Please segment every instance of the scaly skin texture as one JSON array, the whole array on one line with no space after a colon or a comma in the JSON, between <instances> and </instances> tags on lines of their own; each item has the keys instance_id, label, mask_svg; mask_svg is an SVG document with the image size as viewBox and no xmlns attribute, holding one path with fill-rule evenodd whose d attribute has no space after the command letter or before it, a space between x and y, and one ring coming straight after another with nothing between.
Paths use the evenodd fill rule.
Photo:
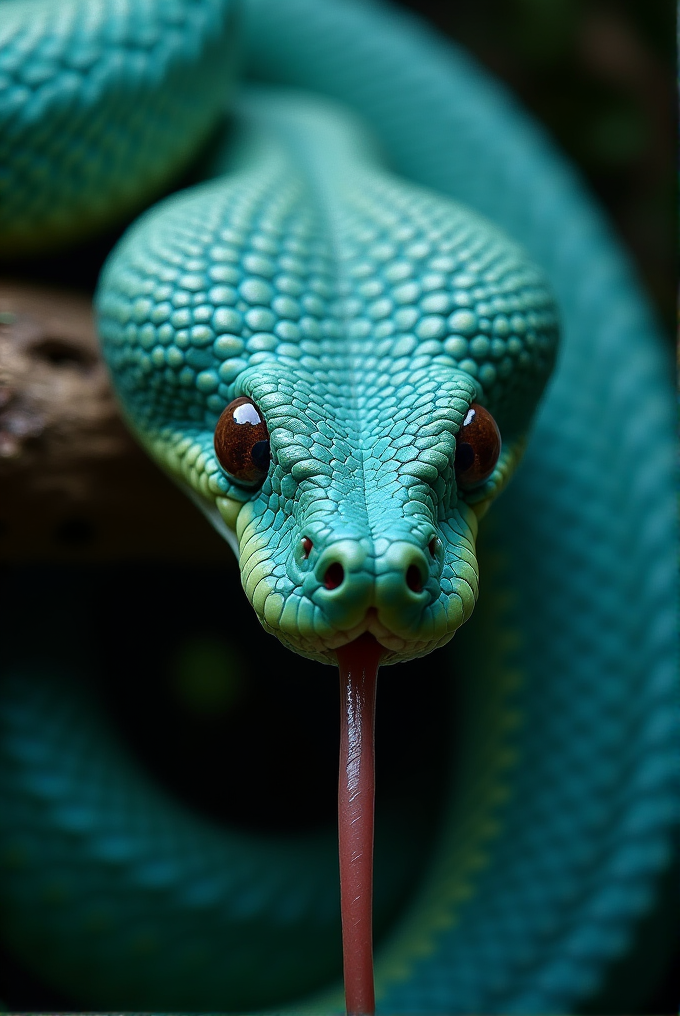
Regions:
<instances>
[{"instance_id":1,"label":"scaly skin texture","mask_svg":"<svg viewBox=\"0 0 680 1016\"><path fill-rule=\"evenodd\" d=\"M244 587L263 625L296 651L328 664L334 648L368 628L387 646L390 663L424 654L447 641L473 609L478 583L476 524L519 460L533 408L552 363L556 336L555 293L565 336L557 370L533 427L523 464L487 522L486 594L459 636L465 733L443 827L422 886L377 953L377 998L382 1012L563 1013L594 1004L615 959L632 947L639 919L653 907L658 876L668 862L676 816L675 748L673 422L670 387L655 328L626 265L578 184L531 124L466 59L412 21L370 5L292 0L285 5L253 0L244 20L246 62L252 75L347 103L371 126L378 143L352 115L318 100L255 91L238 99L233 145L213 163L218 178L147 213L123 240L104 272L98 298L103 343L126 415L147 448L188 490L239 551ZM69 688L18 665L4 683L1 703L0 887L3 937L47 979L97 1007L251 1009L299 998L334 979L338 927L328 880L332 843L297 841L291 849L208 827L157 793L125 760L104 726ZM239 393L253 397L267 420L272 442L271 469L261 489L252 493L232 483L213 458L212 431L222 408ZM457 491L451 463L459 426L472 398L487 404L500 424L505 448L493 477L473 494ZM179 44L182 55L225 44L226 9L198 0L185 9L212 26L211 42ZM8 229L25 246L56 235L50 221ZM141 65L136 44L123 49L123 81L136 81ZM343 563L347 582L329 592L321 580L331 561ZM56 165L50 184L65 186L46 207L65 208L70 177ZM67 54L77 51L66 18L49 29ZM423 592L413 593L403 578L411 562L426 574ZM610 986L609 1012L628 1008L627 987ZM312 998L312 1011L337 1010L342 1000L333 993ZM28 105L14 111L16 136L29 138ZM162 17L150 3L142 15L154 40ZM4 8L18 17L37 9L14 0ZM198 141L212 116L190 118ZM16 60L22 82L38 62ZM308 560L299 551L303 534L315 544ZM138 18L120 4L116 24ZM520 241L540 270L501 231ZM153 99L143 121L155 124Z\"/></svg>"},{"instance_id":2,"label":"scaly skin texture","mask_svg":"<svg viewBox=\"0 0 680 1016\"><path fill-rule=\"evenodd\" d=\"M297 652L334 665L333 649L370 630L389 651L386 664L423 655L444 644L470 615L478 592L475 513L497 493L512 469L532 408L551 367L556 343L556 311L544 280L523 254L487 223L452 202L391 177L369 160L362 134L332 109L294 98L282 100L266 94L239 108L250 129L235 175L163 203L133 229L103 274L98 304L103 348L131 423L154 456L236 531L243 586L265 628ZM222 408L241 394L253 398L264 414L271 440L272 466L256 495L231 481L214 456L213 433ZM505 437L505 451L490 479L468 497L458 491L453 468L456 435L473 399L490 407ZM326 590L322 578L332 563L341 563L346 577L340 589ZM422 592L410 591L404 575L414 564L424 577ZM305 558L301 540L311 538L313 551Z\"/></svg>"},{"instance_id":3,"label":"scaly skin texture","mask_svg":"<svg viewBox=\"0 0 680 1016\"><path fill-rule=\"evenodd\" d=\"M228 97L236 66L231 49L234 5L218 0L202 0L189 4L143 2L112 5L100 0L85 4L69 0L57 7L48 0L4 2L0 30L0 73L2 77L2 133L0 141L0 256L47 250L118 221L124 212L143 207L175 175L178 165L187 164L211 130Z\"/></svg>"}]
</instances>

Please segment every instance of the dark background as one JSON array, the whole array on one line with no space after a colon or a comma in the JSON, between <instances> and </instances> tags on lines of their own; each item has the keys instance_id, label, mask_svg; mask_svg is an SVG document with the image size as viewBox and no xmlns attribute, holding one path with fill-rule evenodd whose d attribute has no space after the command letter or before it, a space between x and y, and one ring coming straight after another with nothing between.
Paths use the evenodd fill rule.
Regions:
<instances>
[{"instance_id":1,"label":"dark background","mask_svg":"<svg viewBox=\"0 0 680 1016\"><path fill-rule=\"evenodd\" d=\"M675 5L667 0L443 0L414 0L403 4L435 24L439 30L474 54L483 65L504 82L545 127L558 146L578 167L609 215L620 238L632 254L644 283L670 335L675 329L676 304L675 117Z\"/></svg>"}]
</instances>

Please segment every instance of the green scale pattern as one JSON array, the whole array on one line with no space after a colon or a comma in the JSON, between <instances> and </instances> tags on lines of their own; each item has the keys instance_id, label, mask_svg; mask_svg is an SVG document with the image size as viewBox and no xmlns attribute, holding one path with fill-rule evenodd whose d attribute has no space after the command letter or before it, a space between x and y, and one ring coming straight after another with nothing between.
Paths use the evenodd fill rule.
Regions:
<instances>
[{"instance_id":1,"label":"green scale pattern","mask_svg":"<svg viewBox=\"0 0 680 1016\"><path fill-rule=\"evenodd\" d=\"M188 164L214 127L216 118L226 107L234 74L232 5L219 0L158 3L154 0L121 0L117 2L66 0L56 5L48 0L9 0L3 3L0 34L0 257L52 248L118 222L126 214L142 208L176 177L178 167Z\"/></svg>"},{"instance_id":2,"label":"green scale pattern","mask_svg":"<svg viewBox=\"0 0 680 1016\"><path fill-rule=\"evenodd\" d=\"M263 83L317 92L318 100L249 91L236 103L236 145L215 157L211 172L231 174L154 209L125 237L107 267L98 296L103 339L126 415L142 441L239 551L244 585L263 625L297 651L328 663L339 631L352 632L361 602L390 623L390 662L422 654L449 639L477 598L476 523L518 464L533 408L554 356L556 298L563 336L557 367L531 428L522 464L481 530L483 595L455 643L465 722L445 823L419 890L382 938L376 967L379 1010L386 1013L552 1013L628 1010L632 987L615 963L636 949L642 919L652 912L677 829L677 707L675 429L672 388L656 327L626 263L576 178L537 129L467 58L407 15L353 0L250 0L243 23L246 70ZM338 990L309 996L337 976L337 925L328 895L331 843L306 842L287 856L203 825L159 794L121 755L113 735L55 674L35 674L26 664L9 674L0 697L0 890L3 937L50 981L97 1007L250 1009L307 996L309 1011L342 1011ZM259 402L272 435L273 462L262 490L250 494L232 484L213 459L211 431L224 404L243 391ZM457 492L450 465L461 418L473 397L484 401L500 420L505 446L497 471L474 496ZM152 36L169 10L204 20L208 37L179 33L177 61L223 46L229 7L197 0L181 6L135 5ZM157 81L179 106L227 66L218 59ZM67 61L84 48L79 32L89 19L51 16L49 37ZM33 73L31 53L48 44L24 26L11 38L35 40L5 49L16 61L7 93ZM26 166L41 165L20 105L7 116ZM226 94L206 86L204 113L189 116L194 142L204 137ZM49 6L9 1L7 24L37 25ZM349 580L334 592L322 588L325 557L341 553ZM74 176L59 170L58 146L48 209L64 207ZM10 227L10 246L52 239L56 226ZM121 88L140 80L135 47L121 48ZM402 578L411 560L428 569L423 593L408 591ZM163 173L185 164L191 144L178 131ZM295 543L312 526L317 555L300 561ZM126 6L92 19L97 40ZM88 116L104 125L109 94L103 89ZM404 883L382 858L387 897ZM80 191L100 192L92 160ZM348 103L373 134L333 105ZM521 242L540 272L498 230ZM425 554L433 533L441 540L435 557ZM452 666L446 648L431 663Z\"/></svg>"}]
</instances>

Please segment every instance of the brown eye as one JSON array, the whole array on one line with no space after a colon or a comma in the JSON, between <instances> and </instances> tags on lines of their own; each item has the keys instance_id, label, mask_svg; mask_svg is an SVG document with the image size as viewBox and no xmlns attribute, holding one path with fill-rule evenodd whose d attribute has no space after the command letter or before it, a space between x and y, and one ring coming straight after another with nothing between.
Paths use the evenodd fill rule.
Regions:
<instances>
[{"instance_id":1,"label":"brown eye","mask_svg":"<svg viewBox=\"0 0 680 1016\"><path fill-rule=\"evenodd\" d=\"M239 397L229 404L222 413L215 428L214 441L215 454L222 467L238 482L250 486L254 486L262 483L268 471L270 458L270 447L268 431L262 415L253 401L246 397Z\"/></svg>"},{"instance_id":2,"label":"brown eye","mask_svg":"<svg viewBox=\"0 0 680 1016\"><path fill-rule=\"evenodd\" d=\"M498 460L501 448L501 435L495 420L485 408L472 402L456 439L456 450L454 464L458 485L464 489L469 489L479 485L491 475Z\"/></svg>"}]
</instances>

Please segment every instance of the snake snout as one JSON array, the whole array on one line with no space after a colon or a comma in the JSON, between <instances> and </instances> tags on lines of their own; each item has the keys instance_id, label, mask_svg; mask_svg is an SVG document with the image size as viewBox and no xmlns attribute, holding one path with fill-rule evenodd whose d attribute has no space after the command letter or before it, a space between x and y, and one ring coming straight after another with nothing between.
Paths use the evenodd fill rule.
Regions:
<instances>
[{"instance_id":1,"label":"snake snout","mask_svg":"<svg viewBox=\"0 0 680 1016\"><path fill-rule=\"evenodd\" d=\"M422 549L413 539L403 540L378 539L369 546L367 541L341 537L328 543L319 554L313 569L314 588L311 597L334 627L345 630L361 623L370 607L375 608L384 623L396 631L412 630L417 624L422 612L439 594L438 572L439 568L438 555L431 550L437 541L431 540Z\"/></svg>"}]
</instances>

